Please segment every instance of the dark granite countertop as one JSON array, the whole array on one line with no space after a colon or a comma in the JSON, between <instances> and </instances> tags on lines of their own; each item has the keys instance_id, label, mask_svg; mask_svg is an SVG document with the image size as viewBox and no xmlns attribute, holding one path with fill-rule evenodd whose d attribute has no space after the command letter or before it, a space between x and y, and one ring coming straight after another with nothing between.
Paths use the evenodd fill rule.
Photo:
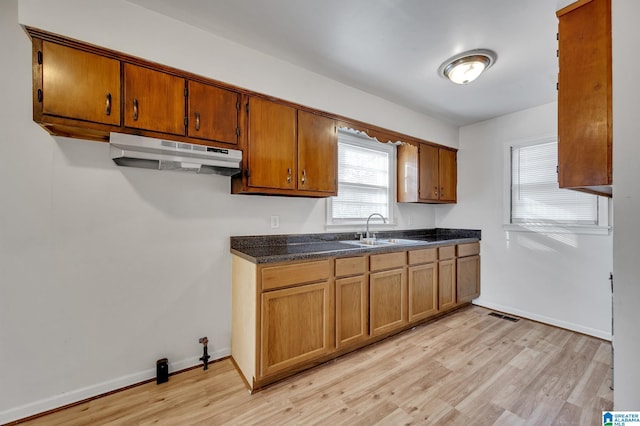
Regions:
<instances>
[{"instance_id":1,"label":"dark granite countertop","mask_svg":"<svg viewBox=\"0 0 640 426\"><path fill-rule=\"evenodd\" d=\"M263 264L298 260L317 259L332 257L351 256L370 253L381 253L413 249L435 247L445 245L474 242L481 239L481 230L432 228L428 229L376 232L377 239L397 239L412 240L412 243L403 243L367 246L354 245L344 241L357 241L357 236L355 232L344 233L300 234L252 236L234 236L230 237L231 253L257 264Z\"/></svg>"}]
</instances>

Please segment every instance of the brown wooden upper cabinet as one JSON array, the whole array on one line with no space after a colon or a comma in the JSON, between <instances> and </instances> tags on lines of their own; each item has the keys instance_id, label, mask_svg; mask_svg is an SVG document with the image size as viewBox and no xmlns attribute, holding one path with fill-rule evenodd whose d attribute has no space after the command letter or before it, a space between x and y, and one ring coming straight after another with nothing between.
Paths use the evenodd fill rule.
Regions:
<instances>
[{"instance_id":1,"label":"brown wooden upper cabinet","mask_svg":"<svg viewBox=\"0 0 640 426\"><path fill-rule=\"evenodd\" d=\"M185 134L185 79L162 72L140 66L124 63L124 96L125 100L124 115L124 123L127 127L180 135Z\"/></svg>"},{"instance_id":2,"label":"brown wooden upper cabinet","mask_svg":"<svg viewBox=\"0 0 640 426\"><path fill-rule=\"evenodd\" d=\"M236 144L239 135L238 118L238 112L240 105L239 93L193 81L188 81L188 117L187 136L200 139L213 140L230 144Z\"/></svg>"},{"instance_id":3,"label":"brown wooden upper cabinet","mask_svg":"<svg viewBox=\"0 0 640 426\"><path fill-rule=\"evenodd\" d=\"M401 141L402 135L325 112L289 103L170 67L157 64L119 52L87 44L34 28L26 28L32 39L33 105L33 120L54 135L102 141L108 141L112 131L207 145L238 148L243 151L243 173L232 177L232 193L317 197L337 196L338 159L337 124L361 129L380 140ZM411 144L403 144L398 151L398 202L456 203L456 150L413 139Z\"/></svg>"},{"instance_id":4,"label":"brown wooden upper cabinet","mask_svg":"<svg viewBox=\"0 0 640 426\"><path fill-rule=\"evenodd\" d=\"M249 99L248 108L249 113L248 146L246 152L248 159L248 166L245 172L248 179L248 185L252 187L278 189L295 189L296 185L296 110L292 107L260 98L253 97Z\"/></svg>"},{"instance_id":5,"label":"brown wooden upper cabinet","mask_svg":"<svg viewBox=\"0 0 640 426\"><path fill-rule=\"evenodd\" d=\"M125 126L133 128L177 135L184 135L193 138L236 145L239 133L238 121L239 97L238 93L179 77L160 71L125 63L124 68L125 94Z\"/></svg>"},{"instance_id":6,"label":"brown wooden upper cabinet","mask_svg":"<svg viewBox=\"0 0 640 426\"><path fill-rule=\"evenodd\" d=\"M439 181L440 190L438 194L439 201L446 202L455 203L457 199L457 154L455 151L439 148L438 147Z\"/></svg>"},{"instance_id":7,"label":"brown wooden upper cabinet","mask_svg":"<svg viewBox=\"0 0 640 426\"><path fill-rule=\"evenodd\" d=\"M333 195L337 194L337 134L335 120L315 114L299 110L298 115L298 173L299 177L298 184L299 189Z\"/></svg>"},{"instance_id":8,"label":"brown wooden upper cabinet","mask_svg":"<svg viewBox=\"0 0 640 426\"><path fill-rule=\"evenodd\" d=\"M39 119L46 121L42 115L46 115L112 125L120 125L120 61L46 41L38 41L34 46L37 66L41 66L41 81L35 81L34 120L39 115Z\"/></svg>"},{"instance_id":9,"label":"brown wooden upper cabinet","mask_svg":"<svg viewBox=\"0 0 640 426\"><path fill-rule=\"evenodd\" d=\"M559 186L563 188L571 188L610 196L612 180L612 62L611 39L611 0L580 0L558 11L559 25L558 41L559 45L558 116L558 176Z\"/></svg>"},{"instance_id":10,"label":"brown wooden upper cabinet","mask_svg":"<svg viewBox=\"0 0 640 426\"><path fill-rule=\"evenodd\" d=\"M33 119L52 134L108 142L110 132L132 133L200 144L225 146L237 145L240 134L239 91L185 72L151 63L116 52L70 40L34 29L27 28L32 38L33 60Z\"/></svg>"},{"instance_id":11,"label":"brown wooden upper cabinet","mask_svg":"<svg viewBox=\"0 0 640 426\"><path fill-rule=\"evenodd\" d=\"M398 202L441 203L454 203L458 200L456 190L457 184L457 166L456 151L452 149L440 148L432 145L404 143L398 147L397 187L397 194Z\"/></svg>"},{"instance_id":12,"label":"brown wooden upper cabinet","mask_svg":"<svg viewBox=\"0 0 640 426\"><path fill-rule=\"evenodd\" d=\"M335 120L319 115L300 110L285 104L258 97L250 97L247 105L248 119L247 145L245 151L247 165L243 176L234 177L233 192L290 195L299 195L313 197L325 197L337 194L337 136Z\"/></svg>"}]
</instances>

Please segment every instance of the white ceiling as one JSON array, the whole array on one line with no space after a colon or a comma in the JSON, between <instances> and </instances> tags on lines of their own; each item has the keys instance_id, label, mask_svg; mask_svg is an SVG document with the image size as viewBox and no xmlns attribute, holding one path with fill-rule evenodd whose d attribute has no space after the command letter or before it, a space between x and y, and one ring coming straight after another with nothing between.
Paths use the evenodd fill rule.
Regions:
<instances>
[{"instance_id":1,"label":"white ceiling","mask_svg":"<svg viewBox=\"0 0 640 426\"><path fill-rule=\"evenodd\" d=\"M556 97L557 62L556 55L556 0L247 0L128 0L133 3L258 50L341 82L432 116L459 125L464 125L554 101ZM493 49L499 55L495 65L473 83L464 86L456 85L440 77L436 72L443 61L460 52L479 48Z\"/></svg>"}]
</instances>

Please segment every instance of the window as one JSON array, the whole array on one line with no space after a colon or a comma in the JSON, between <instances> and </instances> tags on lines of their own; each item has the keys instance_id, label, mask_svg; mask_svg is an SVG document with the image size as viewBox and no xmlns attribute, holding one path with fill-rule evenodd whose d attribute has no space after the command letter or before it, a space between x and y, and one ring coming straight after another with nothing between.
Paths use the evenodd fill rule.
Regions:
<instances>
[{"instance_id":1,"label":"window","mask_svg":"<svg viewBox=\"0 0 640 426\"><path fill-rule=\"evenodd\" d=\"M528 225L561 227L570 228L593 228L607 223L607 201L598 196L573 190L559 188L557 181L557 142L554 138L527 144L509 146L510 172L510 199L509 224L524 226Z\"/></svg>"},{"instance_id":2,"label":"window","mask_svg":"<svg viewBox=\"0 0 640 426\"><path fill-rule=\"evenodd\" d=\"M379 213L384 216L388 223L393 223L393 204L391 200L395 200L394 180L395 172L395 146L390 144L383 144L360 133L343 129L340 129L338 137L338 196L328 199L327 206L327 219L328 225L344 225L363 224L371 213Z\"/></svg>"}]
</instances>

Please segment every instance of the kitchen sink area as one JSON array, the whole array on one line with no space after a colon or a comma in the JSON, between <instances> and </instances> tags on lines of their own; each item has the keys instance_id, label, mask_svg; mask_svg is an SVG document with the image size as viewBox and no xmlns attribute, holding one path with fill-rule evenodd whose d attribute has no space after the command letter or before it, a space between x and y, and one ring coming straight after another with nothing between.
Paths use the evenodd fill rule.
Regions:
<instances>
[{"instance_id":1,"label":"kitchen sink area","mask_svg":"<svg viewBox=\"0 0 640 426\"><path fill-rule=\"evenodd\" d=\"M393 245L397 246L408 245L421 245L429 243L430 241L423 240L419 240L396 238L380 239L374 238L366 238L359 240L352 240L342 241L342 243L365 247L370 246L384 246Z\"/></svg>"},{"instance_id":2,"label":"kitchen sink area","mask_svg":"<svg viewBox=\"0 0 640 426\"><path fill-rule=\"evenodd\" d=\"M346 256L358 253L381 253L395 251L403 247L420 248L436 247L447 244L456 244L477 241L481 238L479 230L434 228L436 229L425 229L377 232L375 237L367 238L358 233L332 233L246 236L232 236L230 240L232 253L252 262L258 264L321 258L329 255L334 256Z\"/></svg>"}]
</instances>

